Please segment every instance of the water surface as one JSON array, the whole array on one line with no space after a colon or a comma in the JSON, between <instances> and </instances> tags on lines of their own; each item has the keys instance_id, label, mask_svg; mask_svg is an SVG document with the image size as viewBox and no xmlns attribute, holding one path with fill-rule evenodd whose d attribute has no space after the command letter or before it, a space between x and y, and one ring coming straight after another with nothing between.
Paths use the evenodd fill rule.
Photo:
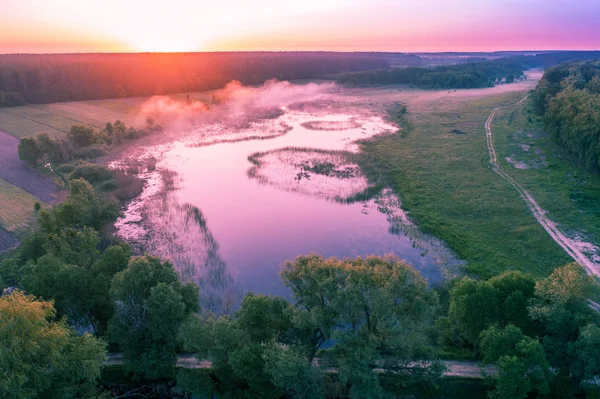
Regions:
<instances>
[{"instance_id":1,"label":"water surface","mask_svg":"<svg viewBox=\"0 0 600 399\"><path fill-rule=\"evenodd\" d=\"M372 187L355 163L356 141L380 134L392 134L396 129L377 116L362 115L330 107L326 109L307 111L283 108L278 116L241 126L210 124L191 129L169 144L148 148L143 156L157 159L156 167L141 174L147 179L146 189L139 199L132 202L117 225L120 235L137 245L138 249L171 259L182 277L199 283L204 307L226 310L234 305L245 291L289 296L289 291L279 279L280 263L313 251L324 256L347 257L394 254L417 267L433 283L442 281L444 268L458 262L442 243L420 232L401 209L399 199L387 188L361 201L355 201Z\"/></svg>"}]
</instances>

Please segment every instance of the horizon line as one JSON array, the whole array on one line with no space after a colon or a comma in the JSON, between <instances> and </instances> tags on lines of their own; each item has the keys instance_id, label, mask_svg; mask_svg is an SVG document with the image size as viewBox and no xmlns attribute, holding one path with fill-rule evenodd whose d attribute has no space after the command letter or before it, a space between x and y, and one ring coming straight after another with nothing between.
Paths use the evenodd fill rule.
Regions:
<instances>
[{"instance_id":1,"label":"horizon line","mask_svg":"<svg viewBox=\"0 0 600 399\"><path fill-rule=\"evenodd\" d=\"M128 51L112 52L95 51L93 52L35 52L13 53L0 53L0 56L59 55L97 55L146 54L208 54L231 53L340 53L371 54L404 54L408 55L413 54L489 54L512 53L547 53L570 52L600 52L600 48L595 49L533 49L511 50L470 51L462 51L458 50L448 51L388 51L366 50L343 51L341 50L226 50L204 51L177 51L171 52L167 51L157 52Z\"/></svg>"}]
</instances>

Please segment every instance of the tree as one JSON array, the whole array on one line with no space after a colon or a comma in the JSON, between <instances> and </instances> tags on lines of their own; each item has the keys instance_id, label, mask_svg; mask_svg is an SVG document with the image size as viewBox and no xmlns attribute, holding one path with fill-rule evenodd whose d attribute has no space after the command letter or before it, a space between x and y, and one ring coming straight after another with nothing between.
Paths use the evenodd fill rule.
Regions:
<instances>
[{"instance_id":1,"label":"tree","mask_svg":"<svg viewBox=\"0 0 600 399\"><path fill-rule=\"evenodd\" d=\"M71 190L70 194L66 201L48 211L44 210L40 211L40 223L42 230L48 233L57 232L63 227L81 227L85 226L100 230L108 223L116 220L119 214L118 202L108 200L97 193L91 185L84 178L71 180L69 182Z\"/></svg>"},{"instance_id":2,"label":"tree","mask_svg":"<svg viewBox=\"0 0 600 399\"><path fill-rule=\"evenodd\" d=\"M79 147L85 147L89 146L95 142L96 134L95 130L88 126L80 124L73 124L67 134L67 138L72 142L74 146Z\"/></svg>"},{"instance_id":3,"label":"tree","mask_svg":"<svg viewBox=\"0 0 600 399\"><path fill-rule=\"evenodd\" d=\"M536 283L534 278L524 273L517 271L507 271L490 279L489 282L496 291L498 296L499 325L504 326L512 324L527 332L531 330L531 321L528 316L528 306L530 301L534 296Z\"/></svg>"},{"instance_id":4,"label":"tree","mask_svg":"<svg viewBox=\"0 0 600 399\"><path fill-rule=\"evenodd\" d=\"M38 397L47 398L67 398L96 397L96 384L100 375L101 366L106 357L105 343L87 334L82 336L76 336L66 324L64 319L54 321L55 312L51 302L38 301L15 290L12 294L0 297L0 371L0 397L13 399Z\"/></svg>"},{"instance_id":5,"label":"tree","mask_svg":"<svg viewBox=\"0 0 600 399\"><path fill-rule=\"evenodd\" d=\"M293 387L285 375L301 368L310 370L311 366L305 346L298 344L302 342L301 333L292 325L292 310L290 304L283 298L266 295L256 295L249 293L243 299L240 309L233 317L223 316L218 318L197 316L188 319L181 328L180 335L185 349L194 352L198 358L211 360L213 374L217 383L212 393L225 395L241 391L248 397L265 398L279 398L285 392L295 392L303 384L298 382ZM290 367L276 372L271 357L283 345L296 356L294 364L287 364L283 358L280 365ZM197 393L201 393L196 387L185 385ZM314 371L307 374L314 377ZM305 365L300 367L299 362Z\"/></svg>"},{"instance_id":6,"label":"tree","mask_svg":"<svg viewBox=\"0 0 600 399\"><path fill-rule=\"evenodd\" d=\"M121 144L123 141L127 133L127 129L125 124L119 120L118 120L114 123L113 127L115 139L117 144Z\"/></svg>"},{"instance_id":7,"label":"tree","mask_svg":"<svg viewBox=\"0 0 600 399\"><path fill-rule=\"evenodd\" d=\"M86 147L94 143L96 135L96 133L94 129L88 126L80 124L73 124L67 134L68 139L72 142L74 146L79 147Z\"/></svg>"},{"instance_id":8,"label":"tree","mask_svg":"<svg viewBox=\"0 0 600 399\"><path fill-rule=\"evenodd\" d=\"M463 278L456 283L450 292L450 301L448 317L438 324L439 328L448 329L457 328L466 340L477 350L481 333L487 328L495 324L502 327L512 324L526 331L530 331L533 327L528 315L528 304L534 294L535 280L521 272L507 271L486 281L478 281L468 277Z\"/></svg>"},{"instance_id":9,"label":"tree","mask_svg":"<svg viewBox=\"0 0 600 399\"><path fill-rule=\"evenodd\" d=\"M296 347L283 345L275 343L267 347L263 355L265 362L265 372L269 375L271 380L275 387L286 393L286 396L296 399L316 399L325 397L323 375L317 368L312 366L307 360L306 353Z\"/></svg>"},{"instance_id":10,"label":"tree","mask_svg":"<svg viewBox=\"0 0 600 399\"><path fill-rule=\"evenodd\" d=\"M499 303L497 290L487 281L479 281L466 277L458 281L452 289L450 293L450 304L448 314L449 319L456 325L470 343L477 349L481 332L489 326L499 321Z\"/></svg>"},{"instance_id":11,"label":"tree","mask_svg":"<svg viewBox=\"0 0 600 399\"><path fill-rule=\"evenodd\" d=\"M41 133L36 135L36 139L41 153L48 161L53 162L62 162L67 160L67 154L64 148L63 143L51 137L46 133Z\"/></svg>"},{"instance_id":12,"label":"tree","mask_svg":"<svg viewBox=\"0 0 600 399\"><path fill-rule=\"evenodd\" d=\"M551 363L562 374L569 375L573 358L569 355L569 346L577 340L582 328L591 322L598 323L598 314L589 308L589 299L597 296L598 286L592 278L588 276L578 264L573 263L554 270L551 275L536 284L535 297L532 301L529 311L530 317L540 323L541 329L542 341Z\"/></svg>"},{"instance_id":13,"label":"tree","mask_svg":"<svg viewBox=\"0 0 600 399\"><path fill-rule=\"evenodd\" d=\"M30 260L23 269L22 284L30 293L48 299L53 299L59 315L67 315L70 321L86 328L90 325L95 333L102 334L114 310L108 296L110 282L114 274L124 269L127 265L130 255L128 246L124 244L110 246L102 254L99 249L101 239L95 230L88 228L81 230L66 228L55 234L50 234L45 245L45 254L35 261Z\"/></svg>"},{"instance_id":14,"label":"tree","mask_svg":"<svg viewBox=\"0 0 600 399\"><path fill-rule=\"evenodd\" d=\"M39 147L38 143L36 139L32 137L28 137L20 140L18 147L18 154L20 159L29 163L32 167L37 167L39 158L41 157L42 153Z\"/></svg>"},{"instance_id":15,"label":"tree","mask_svg":"<svg viewBox=\"0 0 600 399\"><path fill-rule=\"evenodd\" d=\"M340 380L350 386L350 395L357 397L379 397L384 393L377 374L373 372L374 364L408 383L411 378L432 382L442 374L434 362L428 362L428 341L426 332L438 307L437 294L427 289L426 282L414 268L392 256L359 258L339 260L334 258L326 259L317 255L299 257L283 265L281 274L284 281L292 290L297 307L302 311L296 316L297 323L304 328L311 327L314 346L311 352L311 358L322 339L333 339L335 343L332 354L339 369ZM417 365L412 361L416 358L424 360Z\"/></svg>"},{"instance_id":16,"label":"tree","mask_svg":"<svg viewBox=\"0 0 600 399\"><path fill-rule=\"evenodd\" d=\"M578 381L592 380L600 374L600 326L597 324L589 323L580 330L579 338L571 345L570 352L574 359L571 365L570 374Z\"/></svg>"},{"instance_id":17,"label":"tree","mask_svg":"<svg viewBox=\"0 0 600 399\"><path fill-rule=\"evenodd\" d=\"M183 285L179 282L177 274L169 262L161 262L157 257L148 256L133 258L126 269L116 274L111 282L110 295L115 304L116 310L109 322L108 335L111 340L117 343L123 352L126 367L137 374L152 379L173 377L176 360L176 350L178 346L177 331L189 314L199 310L198 288L192 284Z\"/></svg>"},{"instance_id":18,"label":"tree","mask_svg":"<svg viewBox=\"0 0 600 399\"><path fill-rule=\"evenodd\" d=\"M524 335L519 328L513 325L509 325L504 328L490 327L481 334L481 349L484 362L495 364L498 370L498 374L495 378L496 390L491 393L491 397L497 399L525 399L530 392L535 390L542 394L547 393L553 376L543 347L537 339Z\"/></svg>"}]
</instances>

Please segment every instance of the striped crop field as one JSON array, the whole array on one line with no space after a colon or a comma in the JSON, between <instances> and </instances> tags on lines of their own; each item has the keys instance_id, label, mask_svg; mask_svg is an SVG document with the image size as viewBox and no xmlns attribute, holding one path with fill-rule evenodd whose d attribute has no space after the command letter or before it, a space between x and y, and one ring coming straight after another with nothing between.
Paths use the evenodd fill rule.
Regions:
<instances>
[{"instance_id":1,"label":"striped crop field","mask_svg":"<svg viewBox=\"0 0 600 399\"><path fill-rule=\"evenodd\" d=\"M0 226L12 233L18 234L28 229L33 223L35 219L34 210L35 201L44 204L34 196L19 188L9 183L4 180L0 179L0 197L2 201L2 206L0 206Z\"/></svg>"}]
</instances>

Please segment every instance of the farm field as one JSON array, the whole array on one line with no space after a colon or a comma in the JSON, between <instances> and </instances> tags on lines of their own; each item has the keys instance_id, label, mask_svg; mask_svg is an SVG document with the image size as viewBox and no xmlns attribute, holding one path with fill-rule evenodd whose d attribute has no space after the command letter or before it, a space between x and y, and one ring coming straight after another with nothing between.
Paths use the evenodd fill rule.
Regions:
<instances>
[{"instance_id":1,"label":"farm field","mask_svg":"<svg viewBox=\"0 0 600 399\"><path fill-rule=\"evenodd\" d=\"M507 269L523 270L536 276L545 276L558 266L567 263L571 260L537 222L512 186L500 179L489 167L484 125L491 109L501 105L513 104L523 98L534 85L517 84L489 89L452 92L420 92L406 88L370 91L363 101L384 107L392 102L403 102L407 107L403 132L368 142L362 146L364 153L374 158L389 170L393 187L399 193L403 206L422 229L446 241L468 263L466 271L483 277L493 275Z\"/></svg>"},{"instance_id":2,"label":"farm field","mask_svg":"<svg viewBox=\"0 0 600 399\"><path fill-rule=\"evenodd\" d=\"M125 122L129 126L143 126L145 122L144 118L138 116L143 104L152 97L136 97L130 98L46 104L4 108L0 108L0 130L19 138L31 136L41 133L47 133L58 138L67 132L73 124L83 124L98 128L103 128L107 122L118 120ZM206 92L184 93L169 95L173 98L183 100L189 95L190 100L198 100L206 102L211 102L214 91L204 91Z\"/></svg>"},{"instance_id":3,"label":"farm field","mask_svg":"<svg viewBox=\"0 0 600 399\"><path fill-rule=\"evenodd\" d=\"M17 236L25 232L30 226L34 220L34 204L40 200L25 191L9 183L4 180L0 179L0 197L2 200L2 205L0 208L0 226Z\"/></svg>"}]
</instances>

